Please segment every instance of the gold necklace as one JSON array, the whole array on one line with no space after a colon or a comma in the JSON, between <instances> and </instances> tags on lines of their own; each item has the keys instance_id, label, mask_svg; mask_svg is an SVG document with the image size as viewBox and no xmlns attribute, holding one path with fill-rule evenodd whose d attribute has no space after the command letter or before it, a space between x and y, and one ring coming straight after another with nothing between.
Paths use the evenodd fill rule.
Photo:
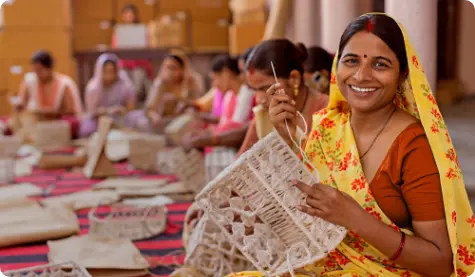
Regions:
<instances>
[{"instance_id":1,"label":"gold necklace","mask_svg":"<svg viewBox=\"0 0 475 277\"><path fill-rule=\"evenodd\" d=\"M397 109L396 107L395 107L388 118L383 126L372 141L370 145L366 151L361 155L360 156L360 160L362 160L366 154L370 151L378 137L379 137L388 124L391 119L395 113Z\"/></svg>"}]
</instances>

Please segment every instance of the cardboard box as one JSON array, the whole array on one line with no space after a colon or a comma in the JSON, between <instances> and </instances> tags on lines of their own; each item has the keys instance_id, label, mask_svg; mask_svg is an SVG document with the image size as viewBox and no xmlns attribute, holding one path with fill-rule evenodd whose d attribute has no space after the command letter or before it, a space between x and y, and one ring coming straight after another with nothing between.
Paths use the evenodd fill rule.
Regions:
<instances>
[{"instance_id":1,"label":"cardboard box","mask_svg":"<svg viewBox=\"0 0 475 277\"><path fill-rule=\"evenodd\" d=\"M222 18L229 19L231 18L231 14L229 8L229 0L161 0L159 4L159 12L167 12L174 11L185 10L190 13L192 20L197 21L202 21L222 19Z\"/></svg>"},{"instance_id":2,"label":"cardboard box","mask_svg":"<svg viewBox=\"0 0 475 277\"><path fill-rule=\"evenodd\" d=\"M21 59L30 58L32 54L41 49L48 51L55 57L72 57L72 49L71 28L54 27L48 28L26 28L18 27L16 28L12 27L10 28L5 28L2 37L2 46L4 53L8 53L8 58L15 59Z\"/></svg>"},{"instance_id":3,"label":"cardboard box","mask_svg":"<svg viewBox=\"0 0 475 277\"><path fill-rule=\"evenodd\" d=\"M149 39L151 47L171 47L190 48L190 22L185 12L178 12L171 14L163 14L149 24L149 31L150 37Z\"/></svg>"},{"instance_id":4,"label":"cardboard box","mask_svg":"<svg viewBox=\"0 0 475 277\"><path fill-rule=\"evenodd\" d=\"M9 2L5 2L0 10L3 14L3 27L16 27L20 26L25 27L66 27L71 26L71 6L70 1L60 0L17 0Z\"/></svg>"},{"instance_id":5,"label":"cardboard box","mask_svg":"<svg viewBox=\"0 0 475 277\"><path fill-rule=\"evenodd\" d=\"M0 90L0 116L4 116L11 115L12 111L12 107L9 101L9 97L11 96L8 91L4 90Z\"/></svg>"},{"instance_id":6,"label":"cardboard box","mask_svg":"<svg viewBox=\"0 0 475 277\"><path fill-rule=\"evenodd\" d=\"M254 11L249 11L238 13L234 13L233 16L233 23L236 24L252 24L250 23L265 24L267 21L267 12L264 10L256 10Z\"/></svg>"},{"instance_id":7,"label":"cardboard box","mask_svg":"<svg viewBox=\"0 0 475 277\"><path fill-rule=\"evenodd\" d=\"M110 21L104 20L106 21L98 21L90 23L78 23L73 26L73 46L75 51L90 50L102 49L106 49L110 47L113 33L112 25Z\"/></svg>"},{"instance_id":8,"label":"cardboard box","mask_svg":"<svg viewBox=\"0 0 475 277\"><path fill-rule=\"evenodd\" d=\"M8 63L6 59L1 59L0 62L0 91L7 90L8 90Z\"/></svg>"},{"instance_id":9,"label":"cardboard box","mask_svg":"<svg viewBox=\"0 0 475 277\"><path fill-rule=\"evenodd\" d=\"M229 29L229 36L230 54L235 55L241 54L249 47L259 44L262 40L265 32L266 24L233 24Z\"/></svg>"},{"instance_id":10,"label":"cardboard box","mask_svg":"<svg viewBox=\"0 0 475 277\"><path fill-rule=\"evenodd\" d=\"M115 0L73 0L73 17L74 23L89 23L97 21L107 20L111 20L114 18L115 10Z\"/></svg>"},{"instance_id":11,"label":"cardboard box","mask_svg":"<svg viewBox=\"0 0 475 277\"><path fill-rule=\"evenodd\" d=\"M11 95L16 95L23 80L24 74L31 71L31 62L29 58L27 59L16 59L6 60L7 66L7 90L13 94ZM55 57L55 64L54 71L69 75L74 79L77 79L76 73L77 71L75 67L76 64L70 55L66 57Z\"/></svg>"},{"instance_id":12,"label":"cardboard box","mask_svg":"<svg viewBox=\"0 0 475 277\"><path fill-rule=\"evenodd\" d=\"M142 23L148 23L155 18L158 9L157 4L158 0L117 0L115 14L115 18L118 23L121 23L122 21L121 17L124 6L128 4L132 4L136 6L138 10L139 18Z\"/></svg>"},{"instance_id":13,"label":"cardboard box","mask_svg":"<svg viewBox=\"0 0 475 277\"><path fill-rule=\"evenodd\" d=\"M228 30L229 26L226 21L216 21L212 22L204 21L206 22L193 20L191 23L191 44L194 51L202 52L221 51L228 51L229 46Z\"/></svg>"}]
</instances>

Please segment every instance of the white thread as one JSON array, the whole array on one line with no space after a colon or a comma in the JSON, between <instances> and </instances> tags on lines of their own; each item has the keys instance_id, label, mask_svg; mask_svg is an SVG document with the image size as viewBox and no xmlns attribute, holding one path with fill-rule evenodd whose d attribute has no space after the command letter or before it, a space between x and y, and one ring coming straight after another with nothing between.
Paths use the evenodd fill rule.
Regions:
<instances>
[{"instance_id":1,"label":"white thread","mask_svg":"<svg viewBox=\"0 0 475 277\"><path fill-rule=\"evenodd\" d=\"M292 136L289 128L287 120L285 120L286 127L288 132L288 134L291 140L298 149L300 153L302 156L303 161L307 163L313 170L316 175L318 181L320 182L320 176L318 170L315 168L303 149L302 148L302 140L307 136L308 130L308 125L303 115L298 111L297 110L297 114L302 118L305 128L305 132L300 138L299 143L296 142Z\"/></svg>"}]
</instances>

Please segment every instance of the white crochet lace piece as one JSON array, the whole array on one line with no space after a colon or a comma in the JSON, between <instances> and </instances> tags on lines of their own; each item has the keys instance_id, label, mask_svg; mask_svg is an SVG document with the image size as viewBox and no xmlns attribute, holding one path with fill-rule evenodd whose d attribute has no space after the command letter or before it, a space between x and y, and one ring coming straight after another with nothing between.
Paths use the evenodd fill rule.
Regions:
<instances>
[{"instance_id":1,"label":"white crochet lace piece","mask_svg":"<svg viewBox=\"0 0 475 277\"><path fill-rule=\"evenodd\" d=\"M235 245L231 244L227 238L216 224L205 215L200 220L190 236L185 263L185 267L189 267L197 271L205 276L214 277L220 277L225 276L233 272L239 272L253 269L252 265L239 251Z\"/></svg>"},{"instance_id":2,"label":"white crochet lace piece","mask_svg":"<svg viewBox=\"0 0 475 277\"><path fill-rule=\"evenodd\" d=\"M3 185L9 184L14 182L16 177L16 161L14 158L6 157L0 157L0 186Z\"/></svg>"},{"instance_id":3,"label":"white crochet lace piece","mask_svg":"<svg viewBox=\"0 0 475 277\"><path fill-rule=\"evenodd\" d=\"M276 132L272 132L244 154L234 163L210 182L196 198L199 205L219 227L228 238L253 264L260 271L267 276L274 276L289 272L294 276L294 270L324 258L331 251L342 241L346 234L346 229L328 222L322 219L310 216L296 209L296 205L305 205L305 195L290 184L294 179L309 184L315 183L319 181L311 174L290 148ZM223 206L223 200L229 204Z\"/></svg>"},{"instance_id":4,"label":"white crochet lace piece","mask_svg":"<svg viewBox=\"0 0 475 277\"><path fill-rule=\"evenodd\" d=\"M157 171L157 152L166 147L166 139L164 136L154 135L143 135L141 134L136 136L131 137L129 141L129 156L128 161L134 168L143 170L148 171Z\"/></svg>"},{"instance_id":5,"label":"white crochet lace piece","mask_svg":"<svg viewBox=\"0 0 475 277\"><path fill-rule=\"evenodd\" d=\"M219 147L215 147L212 153L210 153L205 156L206 178L208 182L212 181L217 175L230 165L236 160L236 152L233 148Z\"/></svg>"},{"instance_id":6,"label":"white crochet lace piece","mask_svg":"<svg viewBox=\"0 0 475 277\"><path fill-rule=\"evenodd\" d=\"M65 262L67 263L51 264L38 266L4 272L4 275L11 277L92 277L84 268L73 262Z\"/></svg>"},{"instance_id":7,"label":"white crochet lace piece","mask_svg":"<svg viewBox=\"0 0 475 277\"><path fill-rule=\"evenodd\" d=\"M124 239L139 240L149 238L161 234L165 229L167 221L167 209L163 206L151 206L146 208L128 205L121 205L120 204L112 206L110 213L104 218L100 218L96 216L96 208L90 210L89 215L89 233L90 235L116 239Z\"/></svg>"},{"instance_id":8,"label":"white crochet lace piece","mask_svg":"<svg viewBox=\"0 0 475 277\"><path fill-rule=\"evenodd\" d=\"M33 140L35 145L40 148L46 148L51 147L53 148L66 147L71 145L72 138L71 137L71 128L68 122L60 120L54 121L37 122L35 128L35 132L33 132L34 138Z\"/></svg>"},{"instance_id":9,"label":"white crochet lace piece","mask_svg":"<svg viewBox=\"0 0 475 277\"><path fill-rule=\"evenodd\" d=\"M163 173L162 167L163 168L170 173L176 175L177 177L189 191L199 192L203 188L206 183L206 175L204 163L204 160L200 152L194 149L187 153L181 148L175 148L173 149L158 153L157 158L159 162L159 170Z\"/></svg>"}]
</instances>

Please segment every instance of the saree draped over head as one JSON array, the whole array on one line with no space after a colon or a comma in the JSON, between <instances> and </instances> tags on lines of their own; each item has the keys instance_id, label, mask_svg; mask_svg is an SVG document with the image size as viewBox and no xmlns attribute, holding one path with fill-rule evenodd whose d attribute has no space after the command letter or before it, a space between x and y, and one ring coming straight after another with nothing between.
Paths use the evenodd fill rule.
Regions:
<instances>
[{"instance_id":1,"label":"saree draped over head","mask_svg":"<svg viewBox=\"0 0 475 277\"><path fill-rule=\"evenodd\" d=\"M427 81L423 68L404 28L400 26L404 36L409 67L409 74L401 91L397 93L394 99L395 105L420 120L425 132L440 175L446 222L453 254L454 272L452 276L466 277L472 274L475 268L475 218L471 209L458 162L448 131ZM365 178L351 126L348 105L337 84L336 77L337 58L335 58L333 68L330 89L330 100L327 108L314 114L312 131L308 138L305 148L306 154L310 159L314 167L318 169L322 183L333 186L349 195L373 215L386 224L409 235L414 235L409 230L399 229L383 212L376 201ZM318 276L421 276L396 264L372 246L350 231L343 242L323 260L305 267L304 270ZM229 276L264 276L258 272L240 272ZM340 167L340 163L347 163L347 167Z\"/></svg>"},{"instance_id":2,"label":"saree draped over head","mask_svg":"<svg viewBox=\"0 0 475 277\"><path fill-rule=\"evenodd\" d=\"M179 90L173 90L164 83L159 76L154 80L146 102L146 107L159 110L166 93L173 93L177 100L184 99L195 99L201 96L204 91L204 85L203 78L192 67L189 60L183 51L173 50L169 54L178 57L183 61L184 76ZM178 103L167 103L166 107L162 107L164 115L170 115L174 114L176 105Z\"/></svg>"},{"instance_id":3,"label":"saree draped over head","mask_svg":"<svg viewBox=\"0 0 475 277\"><path fill-rule=\"evenodd\" d=\"M105 53L98 58L96 62L94 75L86 87L86 94L85 98L86 106L86 112L88 113L81 123L80 132L80 137L85 137L90 135L97 130L97 120L93 117L98 108L107 108L115 106L121 106L126 107L130 101L135 101L136 93L132 83L125 71L119 69L117 80L109 86L104 86L103 81L103 68L106 61L112 61L119 67L119 58L114 54Z\"/></svg>"}]
</instances>

